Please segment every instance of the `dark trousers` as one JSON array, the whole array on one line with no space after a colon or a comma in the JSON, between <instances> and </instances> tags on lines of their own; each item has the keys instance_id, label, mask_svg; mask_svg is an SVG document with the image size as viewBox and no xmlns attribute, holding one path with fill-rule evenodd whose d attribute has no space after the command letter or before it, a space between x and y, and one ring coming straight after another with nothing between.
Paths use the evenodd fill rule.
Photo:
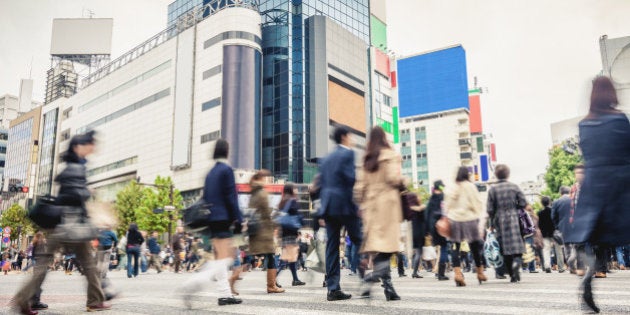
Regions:
<instances>
[{"instance_id":1,"label":"dark trousers","mask_svg":"<svg viewBox=\"0 0 630 315\"><path fill-rule=\"evenodd\" d=\"M482 260L482 256L483 242L479 240L477 241L469 242L469 246L476 266L482 266L485 264ZM454 243L455 248L453 253L452 258L453 267L461 267L460 252L461 243Z\"/></svg>"},{"instance_id":2,"label":"dark trousers","mask_svg":"<svg viewBox=\"0 0 630 315\"><path fill-rule=\"evenodd\" d=\"M140 247L138 246L131 246L133 247L128 247L126 251L127 255L127 275L129 278L133 276L137 276L139 272L139 263ZM132 257L133 259L133 266L132 263Z\"/></svg>"},{"instance_id":3,"label":"dark trousers","mask_svg":"<svg viewBox=\"0 0 630 315\"><path fill-rule=\"evenodd\" d=\"M405 258L403 254L401 253L397 253L396 257L397 261L397 268L399 276L401 276L405 274L405 270L404 263Z\"/></svg>"},{"instance_id":4,"label":"dark trousers","mask_svg":"<svg viewBox=\"0 0 630 315\"><path fill-rule=\"evenodd\" d=\"M330 216L325 218L326 224L327 239L326 252L326 265L327 283L328 291L333 291L340 290L340 255L339 251L340 241L340 234L342 227L345 227L352 242L355 246L360 247L362 242L361 231L361 223L360 218L353 216Z\"/></svg>"}]
</instances>

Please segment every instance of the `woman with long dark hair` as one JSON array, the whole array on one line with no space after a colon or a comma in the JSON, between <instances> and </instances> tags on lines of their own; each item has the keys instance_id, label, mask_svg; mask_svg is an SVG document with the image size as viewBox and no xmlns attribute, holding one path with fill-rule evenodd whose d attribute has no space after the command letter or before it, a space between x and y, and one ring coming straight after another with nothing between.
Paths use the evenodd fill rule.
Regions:
<instances>
[{"instance_id":1,"label":"woman with long dark hair","mask_svg":"<svg viewBox=\"0 0 630 315\"><path fill-rule=\"evenodd\" d=\"M37 258L33 276L14 297L14 302L22 314L38 314L32 309L31 300L41 289L41 285L45 279L48 266L53 262L53 253L62 247L75 253L79 262L83 269L88 282L87 291L87 311L97 311L111 309L110 305L104 303L105 299L90 242L68 242L51 232L47 241L47 255L42 255ZM55 180L60 186L57 198L57 204L63 208L64 216L76 218L81 222L85 222L89 220L85 203L90 198L91 194L87 186L86 171L86 157L94 152L96 140L94 130L83 134L77 134L71 138L67 151L63 154L62 158L66 165L65 169L58 174Z\"/></svg>"},{"instance_id":2,"label":"woman with long dark hair","mask_svg":"<svg viewBox=\"0 0 630 315\"><path fill-rule=\"evenodd\" d=\"M399 251L400 227L402 220L402 208L400 196L401 188L404 188L403 179L401 172L401 157L392 149L387 140L384 130L380 127L374 127L370 132L364 163L354 190L355 196L360 205L364 229L364 238L361 249L362 253L374 255L373 263L374 267L372 273L365 275L364 281L367 286L362 292L362 296L366 297L370 295L371 284L380 280L383 284L386 300L401 300L394 289L391 279L390 260L391 256Z\"/></svg>"},{"instance_id":3,"label":"woman with long dark hair","mask_svg":"<svg viewBox=\"0 0 630 315\"><path fill-rule=\"evenodd\" d=\"M127 274L128 278L134 277L138 276L140 266L139 262L140 254L140 250L141 246L144 241L144 238L139 230L136 223L131 223L128 230L126 235L127 241L126 249L127 259ZM132 258L133 260L133 266L132 263Z\"/></svg>"},{"instance_id":4,"label":"woman with long dark hair","mask_svg":"<svg viewBox=\"0 0 630 315\"><path fill-rule=\"evenodd\" d=\"M264 256L264 262L267 268L267 293L282 293L286 291L276 286L276 270L275 255L274 234L275 224L271 218L271 208L269 205L268 194L264 189L264 178L270 176L269 170L262 170L254 174L250 180L251 192L251 197L249 202L249 206L259 216L259 226L258 231L254 234L249 236L249 255L256 256Z\"/></svg>"},{"instance_id":5,"label":"woman with long dark hair","mask_svg":"<svg viewBox=\"0 0 630 315\"><path fill-rule=\"evenodd\" d=\"M589 267L581 285L582 301L597 314L600 310L595 304L592 292L592 279L598 265L604 264L605 252L607 248L630 243L630 206L630 155L630 124L627 115L617 109L618 103L615 87L608 77L599 76L593 82L589 113L579 124L580 146L585 164L583 181L575 193L567 231L563 236L566 243L585 244L586 253L585 260Z\"/></svg>"},{"instance_id":6,"label":"woman with long dark hair","mask_svg":"<svg viewBox=\"0 0 630 315\"><path fill-rule=\"evenodd\" d=\"M299 252L299 246L297 242L299 229L292 228L286 227L282 227L282 255L276 276L278 276L285 266L288 266L291 271L293 279L292 286L298 286L305 285L305 283L299 280L297 273L297 264ZM285 215L296 216L301 220L298 203L296 195L296 187L291 183L284 185L282 198L279 204L279 210L286 213ZM281 287L277 283L276 286Z\"/></svg>"},{"instance_id":7,"label":"woman with long dark hair","mask_svg":"<svg viewBox=\"0 0 630 315\"><path fill-rule=\"evenodd\" d=\"M454 244L454 253L452 256L452 261L454 269L454 279L457 286L466 286L461 268L460 255L459 255L461 244L464 240L468 243L477 269L477 278L480 284L487 279L484 273L484 263L482 258L483 242L483 237L479 230L479 222L483 213L482 202L478 191L475 185L470 182L470 174L467 167L462 166L458 170L454 186L445 195L445 210L447 217L450 221L451 231L450 241Z\"/></svg>"}]
</instances>

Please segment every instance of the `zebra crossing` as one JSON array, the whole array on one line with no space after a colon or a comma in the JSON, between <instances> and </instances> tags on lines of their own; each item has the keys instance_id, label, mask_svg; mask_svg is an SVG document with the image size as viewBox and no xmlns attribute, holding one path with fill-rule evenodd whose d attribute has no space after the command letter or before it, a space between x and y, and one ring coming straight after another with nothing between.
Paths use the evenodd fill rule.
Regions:
<instances>
[{"instance_id":1,"label":"zebra crossing","mask_svg":"<svg viewBox=\"0 0 630 315\"><path fill-rule=\"evenodd\" d=\"M115 285L123 291L121 297L113 301L113 309L106 314L295 314L321 314L325 315L348 314L580 314L582 310L578 301L578 286L580 279L574 275L553 273L522 274L522 283L512 284L507 280L496 280L492 270L486 271L489 281L479 286L474 273L465 273L467 287L456 288L453 281L437 281L432 273L424 273L423 279L400 278L393 274L394 285L402 300L389 302L385 301L381 286L373 286L371 299L358 299L360 284L356 276L350 276L342 269L342 289L354 296L349 301L326 302L326 289L322 287L323 275L309 272L299 272L300 279L307 282L307 286L291 287L291 272L283 272L278 280L287 291L282 294L266 294L266 273L259 271L246 272L236 285L244 304L218 307L211 279L205 290L193 296L193 310L186 310L177 292L176 287L192 274L152 273L142 275L136 279L127 279L122 271L109 274ZM45 283L43 301L48 302L50 309L39 314L75 314L84 310L85 296L84 278L80 276L66 276L54 272ZM605 279L594 279L596 301L604 314L630 314L630 271L617 271ZM5 313L7 302L25 277L20 275L1 278L4 285L0 285L0 297L5 307L0 309L0 313Z\"/></svg>"}]
</instances>

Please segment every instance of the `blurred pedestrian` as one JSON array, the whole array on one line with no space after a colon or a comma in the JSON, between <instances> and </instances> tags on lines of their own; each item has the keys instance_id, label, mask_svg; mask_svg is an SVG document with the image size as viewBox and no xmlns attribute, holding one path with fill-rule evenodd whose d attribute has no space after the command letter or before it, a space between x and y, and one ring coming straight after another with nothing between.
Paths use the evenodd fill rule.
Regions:
<instances>
[{"instance_id":1,"label":"blurred pedestrian","mask_svg":"<svg viewBox=\"0 0 630 315\"><path fill-rule=\"evenodd\" d=\"M53 253L62 247L75 253L83 269L88 282L87 289L87 311L97 311L111 309L110 305L104 303L105 298L101 285L91 247L90 242L69 242L51 233L47 240L47 255L40 255L37 259L32 278L22 287L14 297L13 302L22 314L37 314L30 304L32 297L39 292L46 275L48 267L53 261ZM79 215L83 223L89 220L85 203L90 197L90 192L87 187L86 170L86 157L94 152L95 146L94 131L83 134L77 134L71 138L67 151L63 154L62 158L67 167L54 179L60 185L56 203L62 207L65 215Z\"/></svg>"},{"instance_id":2,"label":"blurred pedestrian","mask_svg":"<svg viewBox=\"0 0 630 315\"><path fill-rule=\"evenodd\" d=\"M334 151L324 158L320 165L320 175L319 180L321 204L318 214L320 226L325 226L327 234L326 255L326 284L328 289L327 300L334 301L351 299L351 295L341 291L340 280L340 251L339 247L341 228L345 227L353 243L361 247L361 223L358 213L358 209L353 200L353 187L356 181L355 166L355 153L351 148L352 142L349 130L345 127L340 127L335 128L333 135L334 140L337 145Z\"/></svg>"},{"instance_id":3,"label":"blurred pedestrian","mask_svg":"<svg viewBox=\"0 0 630 315\"><path fill-rule=\"evenodd\" d=\"M595 312L600 312L593 299L591 282L597 266L604 264L602 254L606 248L630 243L630 190L630 133L630 123L627 116L616 108L619 104L613 83L608 77L600 76L593 81L589 113L579 124L580 146L585 164L584 180L575 199L575 208L569 219L570 227L564 237L567 243L585 243L594 249L594 254L587 250L586 261L589 267L581 285L583 301Z\"/></svg>"},{"instance_id":4,"label":"blurred pedestrian","mask_svg":"<svg viewBox=\"0 0 630 315\"><path fill-rule=\"evenodd\" d=\"M559 274L565 271L566 267L564 263L564 257L562 245L555 241L554 238L555 226L553 222L552 215L551 201L549 197L543 195L541 202L544 208L539 213L539 224L538 224L544 239L543 259L544 263L544 271L547 273L551 273L551 251L553 247L556 254L556 257Z\"/></svg>"},{"instance_id":5,"label":"blurred pedestrian","mask_svg":"<svg viewBox=\"0 0 630 315\"><path fill-rule=\"evenodd\" d=\"M104 229L100 232L98 240L97 257L97 267L99 270L101 278L101 286L104 292L106 300L110 300L116 297L118 293L112 286L111 282L107 276L109 269L113 252L116 247L118 240L116 234L112 231L112 227Z\"/></svg>"},{"instance_id":6,"label":"blurred pedestrian","mask_svg":"<svg viewBox=\"0 0 630 315\"><path fill-rule=\"evenodd\" d=\"M144 239L141 234L136 223L131 223L128 230L126 235L127 241L126 251L127 259L127 278L137 277L139 273L140 263L141 246L144 241Z\"/></svg>"},{"instance_id":7,"label":"blurred pedestrian","mask_svg":"<svg viewBox=\"0 0 630 315\"><path fill-rule=\"evenodd\" d=\"M460 257L459 253L462 242L466 241L472 254L477 270L477 278L480 284L488 279L484 276L483 248L483 237L480 233L479 228L479 222L483 213L482 202L476 186L470 182L470 173L467 167L462 166L458 170L455 180L455 185L446 192L444 209L450 223L451 233L449 239L453 244L454 248L452 258L455 282L457 287L466 285L462 271Z\"/></svg>"},{"instance_id":8,"label":"blurred pedestrian","mask_svg":"<svg viewBox=\"0 0 630 315\"><path fill-rule=\"evenodd\" d=\"M178 226L172 240L172 253L174 261L173 260L174 268L174 273L180 273L180 268L182 268L182 264L185 257L185 252L186 252L184 240L185 238L184 227Z\"/></svg>"},{"instance_id":9,"label":"blurred pedestrian","mask_svg":"<svg viewBox=\"0 0 630 315\"><path fill-rule=\"evenodd\" d=\"M403 220L400 192L405 189L404 180L401 174L401 156L393 150L387 140L384 130L377 126L370 131L363 167L359 173L359 179L354 187L355 196L360 205L364 229L364 239L361 248L362 253L373 255L373 272L365 276L364 283L368 285L362 292L362 297L369 297L372 284L380 280L384 289L384 293L387 301L400 300L400 296L396 293L391 279L390 258L399 251L399 244L401 237L400 225Z\"/></svg>"},{"instance_id":10,"label":"blurred pedestrian","mask_svg":"<svg viewBox=\"0 0 630 315\"><path fill-rule=\"evenodd\" d=\"M491 224L496 231L502 254L504 258L506 270L508 272L513 283L520 281L520 271L522 263L522 254L526 251L524 242L520 228L518 210L526 207L527 203L523 193L518 186L508 181L510 170L508 165L500 164L495 167L495 175L498 179L498 183L492 186L488 193L487 209Z\"/></svg>"},{"instance_id":11,"label":"blurred pedestrian","mask_svg":"<svg viewBox=\"0 0 630 315\"><path fill-rule=\"evenodd\" d=\"M435 226L442 216L443 216L442 207L444 196L443 192L445 188L443 181L439 180L436 180L433 185L432 194L427 205L426 214L427 218L426 219L427 224L426 228L427 234L431 236L433 246L439 246L440 254L438 264L438 271L436 274L437 279L441 281L446 281L450 279L445 274L446 269L449 259L448 259L450 244L446 238L438 234Z\"/></svg>"},{"instance_id":12,"label":"blurred pedestrian","mask_svg":"<svg viewBox=\"0 0 630 315\"><path fill-rule=\"evenodd\" d=\"M153 231L151 237L148 239L147 244L149 252L149 258L148 269L152 266L155 267L158 274L162 272L162 264L161 249L157 239L159 235L157 231Z\"/></svg>"},{"instance_id":13,"label":"blurred pedestrian","mask_svg":"<svg viewBox=\"0 0 630 315\"><path fill-rule=\"evenodd\" d=\"M277 270L277 276L279 276L284 267L288 266L292 275L292 286L300 286L306 284L300 280L297 273L298 264L299 246L297 242L299 229L282 225L282 254L280 262L280 265ZM298 222L302 222L302 219L299 213L299 208L296 196L296 187L291 183L284 185L282 198L279 204L279 209L289 216L294 216Z\"/></svg>"},{"instance_id":14,"label":"blurred pedestrian","mask_svg":"<svg viewBox=\"0 0 630 315\"><path fill-rule=\"evenodd\" d=\"M569 219L572 207L571 188L567 186L562 186L559 191L561 196L552 203L552 209L551 213L556 235L554 235L554 240L558 242L558 237L562 238L567 266L572 274L576 274L579 276L584 276L584 271L583 262L580 255L577 252L577 246L564 241L563 236L567 233L567 229L569 226ZM582 174L582 165L579 165L574 168L574 173ZM582 175L580 175L575 178L580 182Z\"/></svg>"},{"instance_id":15,"label":"blurred pedestrian","mask_svg":"<svg viewBox=\"0 0 630 315\"><path fill-rule=\"evenodd\" d=\"M207 205L212 205L208 221L208 228L203 232L211 237L212 248L215 253L215 260L205 263L196 274L184 283L181 289L184 294L184 302L188 308L191 308L191 294L199 290L212 279L216 280L217 290L219 294L218 305L241 304L242 300L234 297L231 291L228 276L228 270L233 264L235 250L232 240L233 232L240 233L243 219L239 206L233 169L228 165L229 143L223 139L219 139L216 143L213 157L215 161L215 165L206 176L203 192L203 199Z\"/></svg>"}]
</instances>

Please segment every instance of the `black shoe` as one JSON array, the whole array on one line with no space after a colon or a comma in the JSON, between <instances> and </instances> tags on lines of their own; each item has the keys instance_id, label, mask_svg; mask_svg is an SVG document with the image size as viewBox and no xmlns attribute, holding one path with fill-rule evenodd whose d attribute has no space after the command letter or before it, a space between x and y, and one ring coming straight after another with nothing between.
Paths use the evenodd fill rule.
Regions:
<instances>
[{"instance_id":1,"label":"black shoe","mask_svg":"<svg viewBox=\"0 0 630 315\"><path fill-rule=\"evenodd\" d=\"M552 273L550 268L546 268L545 271L545 273Z\"/></svg>"},{"instance_id":2,"label":"black shoe","mask_svg":"<svg viewBox=\"0 0 630 315\"><path fill-rule=\"evenodd\" d=\"M392 284L391 279L387 278L388 279L383 279L383 281L384 293L387 301L394 301L399 300L401 299L394 289Z\"/></svg>"},{"instance_id":3,"label":"black shoe","mask_svg":"<svg viewBox=\"0 0 630 315\"><path fill-rule=\"evenodd\" d=\"M327 282L325 281L323 281L323 287L327 287Z\"/></svg>"},{"instance_id":4,"label":"black shoe","mask_svg":"<svg viewBox=\"0 0 630 315\"><path fill-rule=\"evenodd\" d=\"M564 269L560 269L559 268L558 273L563 273L566 271Z\"/></svg>"},{"instance_id":5,"label":"black shoe","mask_svg":"<svg viewBox=\"0 0 630 315\"><path fill-rule=\"evenodd\" d=\"M495 278L497 279L504 280L502 279L506 279L508 278L504 275L496 275Z\"/></svg>"},{"instance_id":6,"label":"black shoe","mask_svg":"<svg viewBox=\"0 0 630 315\"><path fill-rule=\"evenodd\" d=\"M105 296L105 300L108 301L109 301L117 297L118 295L118 293L106 293Z\"/></svg>"},{"instance_id":7,"label":"black shoe","mask_svg":"<svg viewBox=\"0 0 630 315\"><path fill-rule=\"evenodd\" d=\"M446 281L450 280L449 278L443 275L437 275L437 279L440 281Z\"/></svg>"},{"instance_id":8,"label":"black shoe","mask_svg":"<svg viewBox=\"0 0 630 315\"><path fill-rule=\"evenodd\" d=\"M301 286L306 284L306 283L299 280L295 281L293 281L292 284L292 286Z\"/></svg>"},{"instance_id":9,"label":"black shoe","mask_svg":"<svg viewBox=\"0 0 630 315\"><path fill-rule=\"evenodd\" d=\"M218 301L218 305L222 306L224 305L228 305L241 304L242 302L242 300L237 298L231 297L227 298L219 298Z\"/></svg>"},{"instance_id":10,"label":"black shoe","mask_svg":"<svg viewBox=\"0 0 630 315\"><path fill-rule=\"evenodd\" d=\"M416 273L414 273L413 275L412 273L412 278L422 278L424 277Z\"/></svg>"},{"instance_id":11,"label":"black shoe","mask_svg":"<svg viewBox=\"0 0 630 315\"><path fill-rule=\"evenodd\" d=\"M347 294L343 292L340 290L336 290L334 291L330 291L327 296L327 300L330 301L348 300L349 299L352 297L351 294Z\"/></svg>"},{"instance_id":12,"label":"black shoe","mask_svg":"<svg viewBox=\"0 0 630 315\"><path fill-rule=\"evenodd\" d=\"M276 282L275 286L276 284L276 287L281 288L282 288L282 286Z\"/></svg>"},{"instance_id":13,"label":"black shoe","mask_svg":"<svg viewBox=\"0 0 630 315\"><path fill-rule=\"evenodd\" d=\"M539 272L535 270L533 271L529 271L529 273L539 273Z\"/></svg>"},{"instance_id":14,"label":"black shoe","mask_svg":"<svg viewBox=\"0 0 630 315\"><path fill-rule=\"evenodd\" d=\"M43 310L48 309L48 305L40 302L38 302L31 305L31 309L34 310Z\"/></svg>"},{"instance_id":15,"label":"black shoe","mask_svg":"<svg viewBox=\"0 0 630 315\"><path fill-rule=\"evenodd\" d=\"M405 274L399 274L399 277L407 277L407 275Z\"/></svg>"}]
</instances>

